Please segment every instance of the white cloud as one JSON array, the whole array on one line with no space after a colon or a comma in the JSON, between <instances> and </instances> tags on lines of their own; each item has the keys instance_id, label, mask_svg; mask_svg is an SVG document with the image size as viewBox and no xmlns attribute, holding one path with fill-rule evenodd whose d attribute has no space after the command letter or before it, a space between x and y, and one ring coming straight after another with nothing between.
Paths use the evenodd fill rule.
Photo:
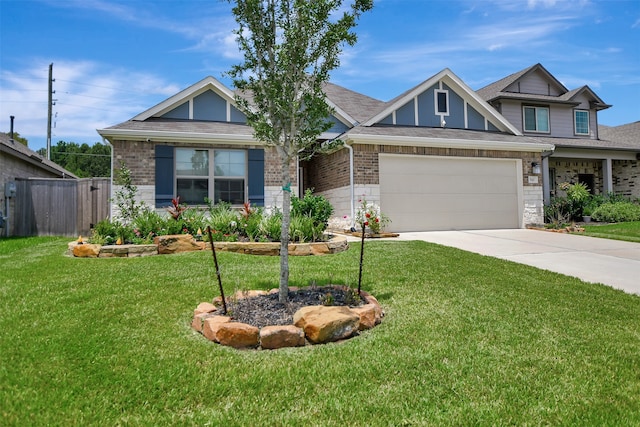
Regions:
<instances>
[{"instance_id":1,"label":"white cloud","mask_svg":"<svg viewBox=\"0 0 640 427\"><path fill-rule=\"evenodd\" d=\"M53 108L52 140L54 144L59 140L82 142L97 142L100 138L95 129L107 127L129 119L182 89L154 75L123 69L114 69L106 65L88 61L62 61L54 61L53 74L55 80L53 84L55 104ZM0 129L9 131L9 115L15 116L15 131L30 140L35 140L37 145L41 146L46 137L48 110L48 62L36 61L23 69L20 73L4 71L0 75Z\"/></svg>"}]
</instances>

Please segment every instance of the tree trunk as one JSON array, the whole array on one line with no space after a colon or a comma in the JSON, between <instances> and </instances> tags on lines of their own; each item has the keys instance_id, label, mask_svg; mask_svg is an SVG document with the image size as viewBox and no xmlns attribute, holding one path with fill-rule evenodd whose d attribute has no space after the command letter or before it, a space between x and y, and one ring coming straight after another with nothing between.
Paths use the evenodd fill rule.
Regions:
<instances>
[{"instance_id":1,"label":"tree trunk","mask_svg":"<svg viewBox=\"0 0 640 427\"><path fill-rule=\"evenodd\" d=\"M281 241L280 252L280 272L279 295L279 302L284 303L288 303L288 282L289 278L288 249L289 237L290 215L291 191L290 160L282 157L282 184L283 192L282 215Z\"/></svg>"}]
</instances>

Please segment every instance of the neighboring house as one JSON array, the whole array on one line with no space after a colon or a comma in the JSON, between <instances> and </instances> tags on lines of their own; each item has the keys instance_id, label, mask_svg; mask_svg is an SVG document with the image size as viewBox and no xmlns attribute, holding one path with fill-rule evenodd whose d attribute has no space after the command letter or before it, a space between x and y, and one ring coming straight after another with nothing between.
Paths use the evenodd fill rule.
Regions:
<instances>
[{"instance_id":1,"label":"neighboring house","mask_svg":"<svg viewBox=\"0 0 640 427\"><path fill-rule=\"evenodd\" d=\"M0 211L3 217L7 217L9 226L4 228L0 235L14 235L16 194L11 192L8 187L16 188L16 181L31 178L53 178L78 179L75 175L53 162L41 156L19 142L12 140L8 134L0 132Z\"/></svg>"},{"instance_id":2,"label":"neighboring house","mask_svg":"<svg viewBox=\"0 0 640 427\"><path fill-rule=\"evenodd\" d=\"M541 168L544 186L544 199L547 204L552 196L565 194L559 189L560 183L585 183L592 194L606 194L612 192L640 198L640 189L638 185L638 154L640 150L639 134L636 126L617 134L609 131L599 135L598 112L611 106L603 102L587 85L570 91L540 64L535 65L508 76L477 91L479 95L491 105L528 139L533 139L555 146L554 150L543 153ZM636 129L635 137L632 130Z\"/></svg>"},{"instance_id":3,"label":"neighboring house","mask_svg":"<svg viewBox=\"0 0 640 427\"><path fill-rule=\"evenodd\" d=\"M532 166L541 162L543 153L553 151L553 145L533 139L524 139L519 131L449 70L445 69L414 88L386 103L332 84L326 85L327 100L336 113L329 119L335 124L319 141L331 141L339 137L344 144L328 144L334 150L291 166L299 179L293 190L313 188L332 202L338 216L353 216L360 198L380 204L381 208L393 221L392 229L397 231L486 228L517 228L543 221L542 182ZM208 77L124 123L97 131L113 146L114 169L124 162L131 169L134 182L140 192L140 200L158 208L166 206L176 195L189 204L203 204L203 198L227 201L235 205L248 201L256 205L277 204L282 191L279 170L279 159L273 149L254 139L252 130L234 105L233 92L212 77Z\"/></svg>"}]
</instances>

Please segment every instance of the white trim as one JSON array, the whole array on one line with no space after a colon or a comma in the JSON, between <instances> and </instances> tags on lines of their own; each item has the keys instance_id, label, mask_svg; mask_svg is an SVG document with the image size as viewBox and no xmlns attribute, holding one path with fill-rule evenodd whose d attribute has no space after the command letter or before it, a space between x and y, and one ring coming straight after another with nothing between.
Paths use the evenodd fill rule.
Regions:
<instances>
[{"instance_id":1,"label":"white trim","mask_svg":"<svg viewBox=\"0 0 640 427\"><path fill-rule=\"evenodd\" d=\"M464 102L464 112L463 110L464 116L464 125L465 129L468 129L468 113L467 108L468 110L468 104L466 100ZM486 120L485 121L486 123Z\"/></svg>"},{"instance_id":2,"label":"white trim","mask_svg":"<svg viewBox=\"0 0 640 427\"><path fill-rule=\"evenodd\" d=\"M356 144L380 144L396 146L411 146L422 147L445 148L470 149L502 150L507 151L521 151L536 152L553 151L556 147L551 144L540 144L523 142L481 141L458 139L451 139L399 136L377 135L353 135L349 134L346 142L351 145Z\"/></svg>"},{"instance_id":3,"label":"white trim","mask_svg":"<svg viewBox=\"0 0 640 427\"><path fill-rule=\"evenodd\" d=\"M415 126L419 126L419 117L418 98L416 97L415 96L413 100L414 104L414 120Z\"/></svg>"},{"instance_id":4,"label":"white trim","mask_svg":"<svg viewBox=\"0 0 640 427\"><path fill-rule=\"evenodd\" d=\"M254 139L252 135L221 134L182 132L172 132L144 130L110 129L99 129L97 133L106 138L111 138L123 140L144 140L158 142L211 142L235 144L254 144L265 145Z\"/></svg>"},{"instance_id":5,"label":"white trim","mask_svg":"<svg viewBox=\"0 0 640 427\"><path fill-rule=\"evenodd\" d=\"M434 90L434 107L435 115L440 116L449 116L450 114L449 101L449 91L445 89L438 89ZM438 95L442 93L445 94L446 107L446 111L443 112L439 111L439 97Z\"/></svg>"}]
</instances>

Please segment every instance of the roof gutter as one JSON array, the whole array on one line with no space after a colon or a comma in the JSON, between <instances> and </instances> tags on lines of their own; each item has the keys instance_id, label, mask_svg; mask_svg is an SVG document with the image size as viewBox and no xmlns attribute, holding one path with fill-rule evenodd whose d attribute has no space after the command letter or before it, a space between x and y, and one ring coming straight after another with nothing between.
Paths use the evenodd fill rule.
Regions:
<instances>
[{"instance_id":1,"label":"roof gutter","mask_svg":"<svg viewBox=\"0 0 640 427\"><path fill-rule=\"evenodd\" d=\"M179 132L172 132L141 130L115 129L98 129L97 132L104 138L108 139L131 140L142 140L160 142L218 142L230 144L245 144L250 143L255 144L259 142L254 139L253 135L221 134L201 133Z\"/></svg>"},{"instance_id":2,"label":"roof gutter","mask_svg":"<svg viewBox=\"0 0 640 427\"><path fill-rule=\"evenodd\" d=\"M505 141L470 140L460 139L451 139L427 137L414 137L400 136L378 135L354 135L348 135L349 144L381 144L393 146L408 146L421 147L444 148L467 149L499 150L504 151L516 151L539 152L553 151L555 148L554 144Z\"/></svg>"}]
</instances>

